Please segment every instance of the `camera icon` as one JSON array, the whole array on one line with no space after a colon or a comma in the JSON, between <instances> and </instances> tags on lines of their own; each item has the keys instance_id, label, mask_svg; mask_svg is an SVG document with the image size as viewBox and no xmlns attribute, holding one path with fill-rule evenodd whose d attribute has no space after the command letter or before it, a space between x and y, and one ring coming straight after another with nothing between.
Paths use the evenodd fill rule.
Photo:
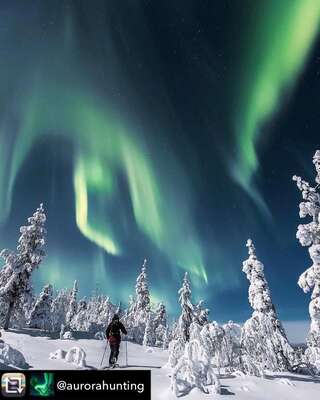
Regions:
<instances>
[{"instance_id":1,"label":"camera icon","mask_svg":"<svg viewBox=\"0 0 320 400\"><path fill-rule=\"evenodd\" d=\"M15 398L24 397L26 393L26 378L24 374L16 372L11 372L13 373L6 373L2 375L1 380L1 392L4 397L10 397Z\"/></svg>"}]
</instances>

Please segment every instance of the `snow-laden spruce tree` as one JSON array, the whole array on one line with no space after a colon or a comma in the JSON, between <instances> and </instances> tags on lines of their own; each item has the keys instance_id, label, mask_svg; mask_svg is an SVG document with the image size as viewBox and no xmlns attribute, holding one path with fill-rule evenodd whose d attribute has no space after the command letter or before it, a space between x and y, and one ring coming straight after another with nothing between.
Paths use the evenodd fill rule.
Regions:
<instances>
[{"instance_id":1,"label":"snow-laden spruce tree","mask_svg":"<svg viewBox=\"0 0 320 400\"><path fill-rule=\"evenodd\" d=\"M96 301L96 312L92 312L92 316L94 316L94 320L91 316L91 321L99 326L103 329L104 326L107 326L114 314L115 310L116 307L111 303L110 298L109 296L102 295L98 295Z\"/></svg>"},{"instance_id":2,"label":"snow-laden spruce tree","mask_svg":"<svg viewBox=\"0 0 320 400\"><path fill-rule=\"evenodd\" d=\"M88 329L88 324L87 305L87 298L85 297L81 299L80 300L78 306L78 311L73 320L73 326L76 331L87 331Z\"/></svg>"},{"instance_id":3,"label":"snow-laden spruce tree","mask_svg":"<svg viewBox=\"0 0 320 400\"><path fill-rule=\"evenodd\" d=\"M155 311L155 315L154 322L155 327L157 327L160 325L164 326L164 328L167 324L167 320L166 309L165 305L161 302L160 303L159 302Z\"/></svg>"},{"instance_id":4,"label":"snow-laden spruce tree","mask_svg":"<svg viewBox=\"0 0 320 400\"><path fill-rule=\"evenodd\" d=\"M225 345L225 330L215 321L210 322L212 323L208 323L203 326L200 333L200 337L201 343L207 356L211 359L218 370L218 373L220 373L220 368L228 366L228 361L226 357L227 353Z\"/></svg>"},{"instance_id":5,"label":"snow-laden spruce tree","mask_svg":"<svg viewBox=\"0 0 320 400\"><path fill-rule=\"evenodd\" d=\"M153 325L155 332L155 345L158 347L162 347L166 346L165 342L167 341L167 320L166 309L165 305L161 302L160 302L157 307L155 311L155 317L154 315Z\"/></svg>"},{"instance_id":6,"label":"snow-laden spruce tree","mask_svg":"<svg viewBox=\"0 0 320 400\"><path fill-rule=\"evenodd\" d=\"M68 329L72 327L72 322L74 317L76 316L78 308L77 298L78 288L77 280L74 281L73 289L72 289L70 294L69 305L68 310L66 316L66 323L68 327Z\"/></svg>"},{"instance_id":7,"label":"snow-laden spruce tree","mask_svg":"<svg viewBox=\"0 0 320 400\"><path fill-rule=\"evenodd\" d=\"M300 218L311 217L311 221L307 223L298 225L296 236L302 246L309 246L309 254L313 264L299 276L298 284L305 293L312 291L311 296L311 301L309 305L309 311L311 322L310 331L307 340L308 348L306 352L309 361L320 369L320 192L319 188L320 182L320 149L314 153L313 162L316 170L315 187L311 186L308 182L303 180L298 176L293 176L293 180L296 181L297 187L301 192L303 201L299 205L300 212L299 213Z\"/></svg>"},{"instance_id":8,"label":"snow-laden spruce tree","mask_svg":"<svg viewBox=\"0 0 320 400\"><path fill-rule=\"evenodd\" d=\"M201 300L194 306L193 313L199 324L203 326L205 324L208 322L208 318L210 310L206 308L203 308L203 304L204 302L205 301Z\"/></svg>"},{"instance_id":9,"label":"snow-laden spruce tree","mask_svg":"<svg viewBox=\"0 0 320 400\"><path fill-rule=\"evenodd\" d=\"M237 324L232 321L230 321L223 325L225 336L224 334L225 351L224 351L227 367L230 373L240 368L240 354L241 346L240 348L241 332L241 327Z\"/></svg>"},{"instance_id":10,"label":"snow-laden spruce tree","mask_svg":"<svg viewBox=\"0 0 320 400\"><path fill-rule=\"evenodd\" d=\"M5 264L0 273L0 296L5 307L1 309L2 322L4 329L8 329L12 314L19 309L24 310L23 305L32 295L32 288L30 280L32 272L38 268L45 255L44 249L45 241L45 236L46 232L44 226L46 218L42 203L32 217L28 217L28 225L20 227L20 231L21 235L18 241L17 253L6 249L1 251L0 256L5 260Z\"/></svg>"},{"instance_id":11,"label":"snow-laden spruce tree","mask_svg":"<svg viewBox=\"0 0 320 400\"><path fill-rule=\"evenodd\" d=\"M138 319L146 321L148 315L148 311L150 307L150 295L148 285L147 275L146 270L147 262L146 258L142 266L141 272L137 278L135 290L136 294L135 299L135 312Z\"/></svg>"},{"instance_id":12,"label":"snow-laden spruce tree","mask_svg":"<svg viewBox=\"0 0 320 400\"><path fill-rule=\"evenodd\" d=\"M209 393L207 386L212 384L212 393L221 393L220 382L215 373L209 357L199 340L195 339L190 340L186 345L184 351L173 369L171 377L171 388L176 397L187 395L194 387L205 393Z\"/></svg>"},{"instance_id":13,"label":"snow-laden spruce tree","mask_svg":"<svg viewBox=\"0 0 320 400\"><path fill-rule=\"evenodd\" d=\"M153 321L153 317L151 312L149 312L147 318L145 330L143 340L143 346L153 346L155 343L155 331Z\"/></svg>"},{"instance_id":14,"label":"snow-laden spruce tree","mask_svg":"<svg viewBox=\"0 0 320 400\"><path fill-rule=\"evenodd\" d=\"M61 325L65 325L66 323L66 315L68 311L69 303L69 294L66 289L60 289L56 294L52 302L51 309L51 315L52 331L56 332L60 331L61 327Z\"/></svg>"},{"instance_id":15,"label":"snow-laden spruce tree","mask_svg":"<svg viewBox=\"0 0 320 400\"><path fill-rule=\"evenodd\" d=\"M94 291L90 297L87 303L87 308L86 312L87 320L86 326L87 326L86 330L91 333L94 334L102 330L102 326L100 325L98 321L100 317L101 300L101 296L99 295L98 295L97 291Z\"/></svg>"},{"instance_id":16,"label":"snow-laden spruce tree","mask_svg":"<svg viewBox=\"0 0 320 400\"><path fill-rule=\"evenodd\" d=\"M30 293L30 291L27 296L24 298L23 302L23 306L24 310L22 313L25 317L25 322L23 326L26 326L30 320L30 316L31 312L33 309L37 299L37 297L34 293ZM15 318L15 313L14 313L11 318L10 320L11 325L18 325L14 322Z\"/></svg>"},{"instance_id":17,"label":"snow-laden spruce tree","mask_svg":"<svg viewBox=\"0 0 320 400\"><path fill-rule=\"evenodd\" d=\"M291 362L293 355L293 350L288 341L282 325L277 316L274 305L271 299L271 294L264 273L264 266L257 258L255 252L255 248L251 239L248 239L246 246L248 246L249 258L243 262L243 271L250 282L249 291L249 303L253 309L253 313L251 318L245 322L242 330L241 343L241 359L242 367L245 373L262 376L265 370L276 371L291 370Z\"/></svg>"},{"instance_id":18,"label":"snow-laden spruce tree","mask_svg":"<svg viewBox=\"0 0 320 400\"><path fill-rule=\"evenodd\" d=\"M28 322L29 327L34 328L50 331L52 330L51 311L53 290L51 285L49 284L44 286L31 311L29 319L29 324Z\"/></svg>"},{"instance_id":19,"label":"snow-laden spruce tree","mask_svg":"<svg viewBox=\"0 0 320 400\"><path fill-rule=\"evenodd\" d=\"M200 334L202 329L202 325L201 325L196 317L193 317L193 320L189 328L189 338L190 340L194 340L195 339L200 341L201 344L201 339Z\"/></svg>"},{"instance_id":20,"label":"snow-laden spruce tree","mask_svg":"<svg viewBox=\"0 0 320 400\"><path fill-rule=\"evenodd\" d=\"M179 318L177 327L178 335L182 335L184 341L189 341L189 327L192 322L193 318L193 305L191 302L191 288L190 283L187 272L185 272L182 287L178 290L179 296L179 300L181 307L181 314Z\"/></svg>"},{"instance_id":21,"label":"snow-laden spruce tree","mask_svg":"<svg viewBox=\"0 0 320 400\"><path fill-rule=\"evenodd\" d=\"M128 337L132 340L138 343L142 343L146 326L148 315L151 311L150 295L149 290L146 266L147 268L147 260L144 260L140 273L137 278L135 288L135 296L131 298L131 302L125 316L123 319L128 329Z\"/></svg>"},{"instance_id":22,"label":"snow-laden spruce tree","mask_svg":"<svg viewBox=\"0 0 320 400\"><path fill-rule=\"evenodd\" d=\"M119 317L121 319L123 317L124 313L122 306L122 304L120 300L119 302L115 312Z\"/></svg>"},{"instance_id":23,"label":"snow-laden spruce tree","mask_svg":"<svg viewBox=\"0 0 320 400\"><path fill-rule=\"evenodd\" d=\"M87 304L87 331L94 334L100 331L103 331L110 321L114 314L117 307L111 303L109 297L103 295L99 295L95 292L90 298Z\"/></svg>"},{"instance_id":24,"label":"snow-laden spruce tree","mask_svg":"<svg viewBox=\"0 0 320 400\"><path fill-rule=\"evenodd\" d=\"M178 319L178 321L173 324L168 348L169 352L169 356L167 366L173 369L177 364L179 360L184 354L186 344L190 338L190 327L193 321L195 321L195 317L193 308L193 304L191 302L191 289L187 271L185 273L183 281L182 286L178 291L179 297L179 301L181 308L181 313Z\"/></svg>"},{"instance_id":25,"label":"snow-laden spruce tree","mask_svg":"<svg viewBox=\"0 0 320 400\"><path fill-rule=\"evenodd\" d=\"M165 366L169 368L174 368L177 364L180 358L183 356L186 342L185 341L182 336L183 335L177 335L176 337L172 338L173 339L169 342L168 349L169 355L167 364Z\"/></svg>"},{"instance_id":26,"label":"snow-laden spruce tree","mask_svg":"<svg viewBox=\"0 0 320 400\"><path fill-rule=\"evenodd\" d=\"M161 348L166 348L168 344L168 328L167 326L159 325L155 330L155 341L154 345Z\"/></svg>"},{"instance_id":27,"label":"snow-laden spruce tree","mask_svg":"<svg viewBox=\"0 0 320 400\"><path fill-rule=\"evenodd\" d=\"M162 340L161 348L164 350L166 350L168 348L169 344L169 338L170 332L169 334L169 329L168 324L165 328L164 332L161 336ZM160 337L159 333L157 337ZM159 341L158 344L159 346Z\"/></svg>"},{"instance_id":28,"label":"snow-laden spruce tree","mask_svg":"<svg viewBox=\"0 0 320 400\"><path fill-rule=\"evenodd\" d=\"M133 295L129 295L128 303L128 307L125 309L124 314L122 319L127 328L128 334L128 338L130 338L130 340L134 340L133 339L131 332L131 327L133 326L134 322L134 314L135 300Z\"/></svg>"}]
</instances>

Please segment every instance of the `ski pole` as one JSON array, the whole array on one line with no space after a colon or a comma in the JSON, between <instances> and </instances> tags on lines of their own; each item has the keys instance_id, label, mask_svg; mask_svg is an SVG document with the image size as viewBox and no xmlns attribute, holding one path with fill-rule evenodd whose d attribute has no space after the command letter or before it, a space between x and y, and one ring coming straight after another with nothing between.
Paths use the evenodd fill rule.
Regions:
<instances>
[{"instance_id":1,"label":"ski pole","mask_svg":"<svg viewBox=\"0 0 320 400\"><path fill-rule=\"evenodd\" d=\"M126 336L126 365L128 368L128 357L127 342L128 340Z\"/></svg>"},{"instance_id":2,"label":"ski pole","mask_svg":"<svg viewBox=\"0 0 320 400\"><path fill-rule=\"evenodd\" d=\"M100 365L101 368L104 358L107 348L107 342L106 344L103 355Z\"/></svg>"}]
</instances>

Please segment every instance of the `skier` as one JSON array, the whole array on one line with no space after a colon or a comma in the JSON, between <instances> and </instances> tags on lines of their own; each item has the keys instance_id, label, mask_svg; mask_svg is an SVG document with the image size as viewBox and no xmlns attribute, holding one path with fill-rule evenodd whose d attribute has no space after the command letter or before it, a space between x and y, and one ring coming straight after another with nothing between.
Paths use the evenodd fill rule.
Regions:
<instances>
[{"instance_id":1,"label":"skier","mask_svg":"<svg viewBox=\"0 0 320 400\"><path fill-rule=\"evenodd\" d=\"M118 314L114 314L112 320L108 326L106 330L106 337L109 342L110 348L109 366L113 368L116 364L118 358L121 339L121 332L126 335L127 331L122 323L120 322Z\"/></svg>"}]
</instances>

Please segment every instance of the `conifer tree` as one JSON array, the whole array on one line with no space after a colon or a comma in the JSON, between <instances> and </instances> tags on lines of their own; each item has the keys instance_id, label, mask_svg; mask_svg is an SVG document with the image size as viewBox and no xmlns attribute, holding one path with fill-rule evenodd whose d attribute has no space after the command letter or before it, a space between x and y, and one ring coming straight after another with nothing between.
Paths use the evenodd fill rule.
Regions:
<instances>
[{"instance_id":1,"label":"conifer tree","mask_svg":"<svg viewBox=\"0 0 320 400\"><path fill-rule=\"evenodd\" d=\"M187 271L185 273L182 286L178 291L179 295L179 300L181 307L181 314L178 321L178 334L182 335L184 341L189 341L189 327L192 322L193 318L193 306L191 302L191 289Z\"/></svg>"},{"instance_id":2,"label":"conifer tree","mask_svg":"<svg viewBox=\"0 0 320 400\"><path fill-rule=\"evenodd\" d=\"M52 302L51 309L51 316L52 330L56 332L61 330L61 325L65 325L66 321L66 315L68 311L69 303L69 295L65 289L60 289L57 293Z\"/></svg>"},{"instance_id":3,"label":"conifer tree","mask_svg":"<svg viewBox=\"0 0 320 400\"><path fill-rule=\"evenodd\" d=\"M73 327L78 331L87 331L88 329L88 317L87 302L87 298L85 297L79 301L78 309L77 313L73 319Z\"/></svg>"},{"instance_id":4,"label":"conifer tree","mask_svg":"<svg viewBox=\"0 0 320 400\"><path fill-rule=\"evenodd\" d=\"M301 192L303 201L299 205L299 214L300 218L310 217L311 221L304 224L299 225L297 231L296 236L302 246L309 246L309 255L312 261L312 265L299 276L298 284L305 293L311 291L311 300L309 304L309 312L311 320L310 331L307 340L308 347L306 354L308 361L315 365L320 365L320 192L319 188L320 182L320 149L314 153L313 161L316 171L316 175L315 180L316 184L313 188L309 183L298 176L293 176L293 180L296 181L297 187Z\"/></svg>"},{"instance_id":5,"label":"conifer tree","mask_svg":"<svg viewBox=\"0 0 320 400\"><path fill-rule=\"evenodd\" d=\"M202 326L208 322L208 318L210 310L207 308L203 308L203 304L204 302L205 301L201 300L194 306L193 312L194 316L199 324Z\"/></svg>"},{"instance_id":6,"label":"conifer tree","mask_svg":"<svg viewBox=\"0 0 320 400\"><path fill-rule=\"evenodd\" d=\"M146 267L148 261L145 259L142 266L141 271L136 280L135 291L135 297L130 296L129 307L126 313L124 320L128 329L128 336L134 341L138 343L142 343L143 341L146 326L149 312L151 312L150 295L149 291Z\"/></svg>"},{"instance_id":7,"label":"conifer tree","mask_svg":"<svg viewBox=\"0 0 320 400\"><path fill-rule=\"evenodd\" d=\"M157 327L160 325L164 326L164 328L167 324L166 308L164 304L161 301L158 305L156 310L155 311L154 326Z\"/></svg>"},{"instance_id":8,"label":"conifer tree","mask_svg":"<svg viewBox=\"0 0 320 400\"><path fill-rule=\"evenodd\" d=\"M51 331L52 327L51 318L52 294L53 294L52 286L49 284L44 286L31 311L29 325L31 328L35 328L42 329L47 331Z\"/></svg>"},{"instance_id":9,"label":"conifer tree","mask_svg":"<svg viewBox=\"0 0 320 400\"><path fill-rule=\"evenodd\" d=\"M5 260L5 264L0 273L0 294L1 302L6 305L0 312L2 315L4 329L8 329L10 323L10 319L15 310L23 308L22 302L32 295L32 288L30 280L32 272L38 268L45 255L44 249L45 241L45 236L46 232L44 226L46 218L42 203L34 214L28 218L28 225L20 227L20 231L21 235L18 241L17 253L6 249L1 251L0 256Z\"/></svg>"},{"instance_id":10,"label":"conifer tree","mask_svg":"<svg viewBox=\"0 0 320 400\"><path fill-rule=\"evenodd\" d=\"M169 329L168 324L165 328L164 335L163 333L162 340L162 346L161 346L163 350L167 349L169 344Z\"/></svg>"},{"instance_id":11,"label":"conifer tree","mask_svg":"<svg viewBox=\"0 0 320 400\"><path fill-rule=\"evenodd\" d=\"M249 258L243 262L243 270L250 282L249 291L249 302L253 310L252 317L246 321L243 327L241 339L241 360L244 371L249 374L259 375L263 375L265 369L276 371L290 370L293 351L288 341L284 330L280 321L277 316L274 304L272 303L271 294L264 273L264 266L257 258L255 252L255 248L251 239L248 239L246 246L248 246Z\"/></svg>"},{"instance_id":12,"label":"conifer tree","mask_svg":"<svg viewBox=\"0 0 320 400\"><path fill-rule=\"evenodd\" d=\"M68 326L68 328L71 328L73 318L76 316L78 308L77 300L77 296L78 290L77 280L75 280L74 283L73 288L70 295L70 299L68 311L66 315L66 322Z\"/></svg>"},{"instance_id":13,"label":"conifer tree","mask_svg":"<svg viewBox=\"0 0 320 400\"><path fill-rule=\"evenodd\" d=\"M115 312L119 317L119 318L123 318L122 317L124 313L123 314L122 304L120 300L119 302Z\"/></svg>"},{"instance_id":14,"label":"conifer tree","mask_svg":"<svg viewBox=\"0 0 320 400\"><path fill-rule=\"evenodd\" d=\"M150 297L148 285L147 275L146 271L147 261L145 258L143 265L142 266L141 272L138 277L136 283L135 292L136 290L135 303L135 313L142 317L142 318L147 316L146 311L149 309L150 305Z\"/></svg>"},{"instance_id":15,"label":"conifer tree","mask_svg":"<svg viewBox=\"0 0 320 400\"><path fill-rule=\"evenodd\" d=\"M155 309L155 314L153 322L153 326L155 333L155 342L156 346L161 347L163 347L165 342L167 341L166 334L167 336L167 323L166 308L165 306L161 301L158 305L156 311Z\"/></svg>"},{"instance_id":16,"label":"conifer tree","mask_svg":"<svg viewBox=\"0 0 320 400\"><path fill-rule=\"evenodd\" d=\"M152 315L151 311L150 313L149 311L147 318L145 330L143 340L143 345L146 346L153 346L155 342L155 332L153 324Z\"/></svg>"}]
</instances>

